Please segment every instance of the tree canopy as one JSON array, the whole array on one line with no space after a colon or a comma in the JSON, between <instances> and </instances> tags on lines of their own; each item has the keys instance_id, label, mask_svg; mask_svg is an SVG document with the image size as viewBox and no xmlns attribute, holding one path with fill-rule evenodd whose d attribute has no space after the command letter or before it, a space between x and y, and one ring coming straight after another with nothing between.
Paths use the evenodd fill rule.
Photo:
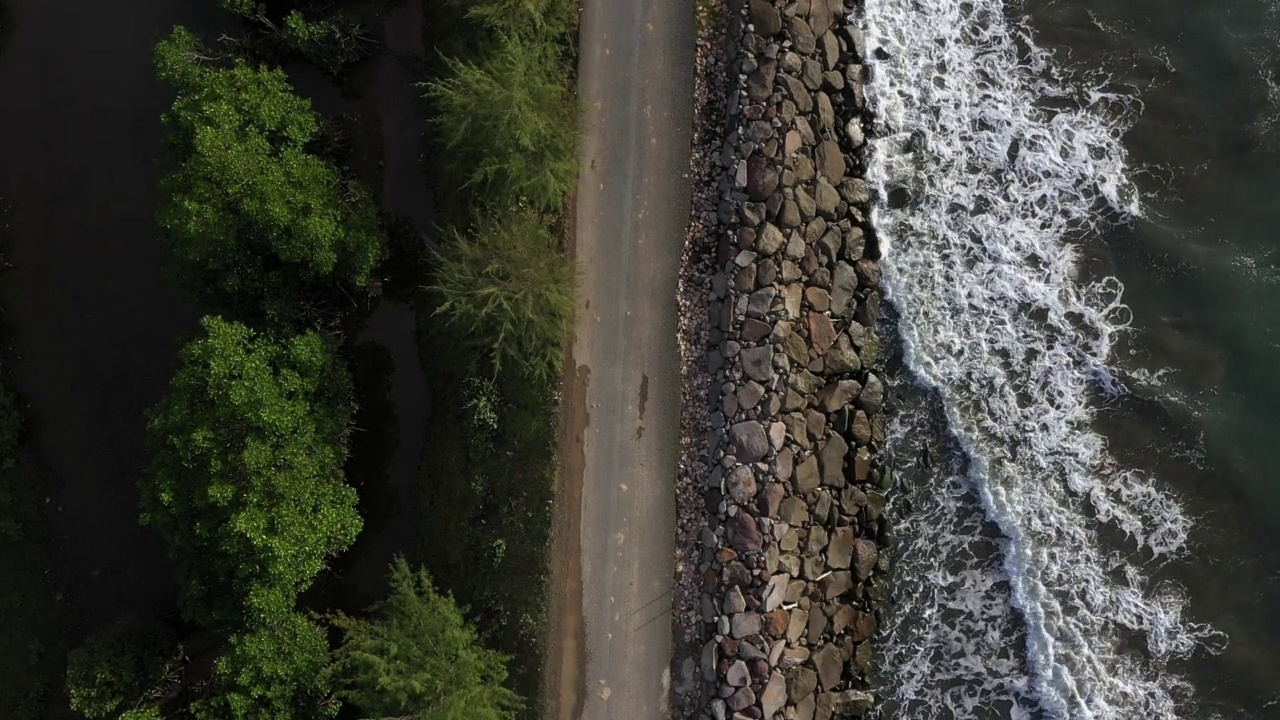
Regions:
<instances>
[{"instance_id":1,"label":"tree canopy","mask_svg":"<svg viewBox=\"0 0 1280 720\"><path fill-rule=\"evenodd\" d=\"M512 367L543 379L555 377L563 360L563 349L573 312L576 268L550 230L532 213L518 211L504 217L489 216L481 219L476 230L468 235L454 231L436 253L436 268L431 288L441 302L435 311L460 330L463 339L489 355L495 368Z\"/></svg>"},{"instance_id":2,"label":"tree canopy","mask_svg":"<svg viewBox=\"0 0 1280 720\"><path fill-rule=\"evenodd\" d=\"M340 705L329 696L325 670L330 661L329 646L324 629L296 611L285 614L261 627L231 636L228 649L217 661L211 698L197 702L193 709L197 720L313 720L335 716Z\"/></svg>"},{"instance_id":3,"label":"tree canopy","mask_svg":"<svg viewBox=\"0 0 1280 720\"><path fill-rule=\"evenodd\" d=\"M554 44L513 35L506 36L477 63L449 58L447 76L427 84L427 91L439 110L436 119L446 151L444 161L457 181L483 195L497 208L527 203L547 212L560 211L576 177L576 110L559 55L560 49Z\"/></svg>"},{"instance_id":4,"label":"tree canopy","mask_svg":"<svg viewBox=\"0 0 1280 720\"><path fill-rule=\"evenodd\" d=\"M412 571L401 557L396 559L391 568L391 592L387 599L369 609L369 617L360 619L339 615L333 622L344 633L344 640L334 654L335 662L331 669L338 696L358 707L368 717L408 717L418 720L510 720L523 707L520 698L505 687L507 657L483 646L450 596L437 593L425 570Z\"/></svg>"},{"instance_id":5,"label":"tree canopy","mask_svg":"<svg viewBox=\"0 0 1280 720\"><path fill-rule=\"evenodd\" d=\"M184 615L208 627L233 631L281 622L291 614L297 595L307 587L331 557L351 545L361 527L355 491L344 482L343 467L353 406L349 376L331 341L313 332L278 339L213 316L203 319L204 335L185 346L168 394L151 413L148 431L152 463L142 486L142 521L163 535L177 564Z\"/></svg>"},{"instance_id":6,"label":"tree canopy","mask_svg":"<svg viewBox=\"0 0 1280 720\"><path fill-rule=\"evenodd\" d=\"M572 25L577 4L561 0L449 0L452 4L465 12L467 16L487 27L505 34L541 34L554 38L565 35Z\"/></svg>"},{"instance_id":7,"label":"tree canopy","mask_svg":"<svg viewBox=\"0 0 1280 720\"><path fill-rule=\"evenodd\" d=\"M156 47L158 75L178 89L177 99L163 119L178 167L162 180L158 223L185 271L222 299L233 303L258 302L270 311L288 313L300 286L340 281L366 287L385 250L376 209L364 190L343 178L337 167L311 151L322 128L308 101L295 95L282 70L253 66L239 58L226 63L214 60L193 34L181 27Z\"/></svg>"},{"instance_id":8,"label":"tree canopy","mask_svg":"<svg viewBox=\"0 0 1280 720\"><path fill-rule=\"evenodd\" d=\"M117 718L124 712L127 717L143 718L152 706L149 695L161 688L174 666L177 644L173 634L161 626L153 624L118 624L98 631L89 637L84 644L68 653L67 682L71 708L90 718Z\"/></svg>"}]
</instances>

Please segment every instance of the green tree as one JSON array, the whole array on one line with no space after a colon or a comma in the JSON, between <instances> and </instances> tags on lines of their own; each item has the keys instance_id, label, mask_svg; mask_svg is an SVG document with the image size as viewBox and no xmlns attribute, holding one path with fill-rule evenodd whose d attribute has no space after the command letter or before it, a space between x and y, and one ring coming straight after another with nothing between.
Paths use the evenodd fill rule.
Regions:
<instances>
[{"instance_id":1,"label":"green tree","mask_svg":"<svg viewBox=\"0 0 1280 720\"><path fill-rule=\"evenodd\" d=\"M462 11L469 17L483 25L504 34L520 34L528 36L544 36L549 40L558 39L568 33L572 26L577 4L562 0L450 0L450 4Z\"/></svg>"},{"instance_id":2,"label":"green tree","mask_svg":"<svg viewBox=\"0 0 1280 720\"><path fill-rule=\"evenodd\" d=\"M428 94L438 109L436 120L444 145L447 170L458 182L493 201L494 206L503 207L526 202L546 212L560 211L576 177L576 112L559 50L556 45L507 34L478 64L448 58L446 77L426 84Z\"/></svg>"},{"instance_id":3,"label":"green tree","mask_svg":"<svg viewBox=\"0 0 1280 720\"><path fill-rule=\"evenodd\" d=\"M186 274L217 299L239 306L263 308L270 316L291 315L305 286L342 282L366 288L385 249L376 210L364 189L344 179L337 168L309 150L320 137L320 123L308 101L295 95L282 71L252 66L239 59L226 63L217 62L189 31L179 28L155 49L159 77L177 87L178 97L163 119L178 168L162 180L158 222Z\"/></svg>"},{"instance_id":4,"label":"green tree","mask_svg":"<svg viewBox=\"0 0 1280 720\"><path fill-rule=\"evenodd\" d=\"M352 408L350 378L331 341L313 332L279 339L215 317L203 320L205 336L190 342L181 353L180 367L165 398L152 411L148 428L151 467L142 485L142 522L161 532L177 565L184 615L208 627L233 631L280 622L292 612L297 596L325 566L328 559L350 546L361 528L355 491L344 482L343 469Z\"/></svg>"},{"instance_id":5,"label":"green tree","mask_svg":"<svg viewBox=\"0 0 1280 720\"><path fill-rule=\"evenodd\" d=\"M295 610L257 629L231 636L228 651L217 660L211 698L195 703L193 710L198 720L312 720L335 715L340 705L329 696L326 667L329 663L329 646L324 630Z\"/></svg>"},{"instance_id":6,"label":"green tree","mask_svg":"<svg viewBox=\"0 0 1280 720\"><path fill-rule=\"evenodd\" d=\"M553 378L559 370L573 312L576 270L551 231L532 212L518 211L503 217L489 216L481 219L475 232L466 235L455 231L436 253L434 279L430 288L440 300L436 312L459 329L464 342L472 343L489 354L496 370L512 365L542 379Z\"/></svg>"},{"instance_id":7,"label":"green tree","mask_svg":"<svg viewBox=\"0 0 1280 720\"><path fill-rule=\"evenodd\" d=\"M143 710L152 700L151 696L163 687L175 666L177 642L173 634L163 627L155 624L118 624L96 632L82 645L68 654L67 682L71 708L90 718L106 718Z\"/></svg>"},{"instance_id":8,"label":"green tree","mask_svg":"<svg viewBox=\"0 0 1280 720\"><path fill-rule=\"evenodd\" d=\"M351 65L368 57L375 44L366 34L358 18L348 13L339 11L311 21L300 10L291 10L280 23L273 19L265 4L256 0L220 0L219 4L224 8L258 24L272 43L300 55L328 73L337 75Z\"/></svg>"},{"instance_id":9,"label":"green tree","mask_svg":"<svg viewBox=\"0 0 1280 720\"><path fill-rule=\"evenodd\" d=\"M508 657L484 647L450 596L437 593L424 569L413 573L401 557L391 565L391 590L389 598L370 608L368 620L338 615L333 622L344 634L343 644L334 652L333 676L337 695L373 717L407 717L416 720L509 720L523 708L521 699L505 687Z\"/></svg>"}]
</instances>

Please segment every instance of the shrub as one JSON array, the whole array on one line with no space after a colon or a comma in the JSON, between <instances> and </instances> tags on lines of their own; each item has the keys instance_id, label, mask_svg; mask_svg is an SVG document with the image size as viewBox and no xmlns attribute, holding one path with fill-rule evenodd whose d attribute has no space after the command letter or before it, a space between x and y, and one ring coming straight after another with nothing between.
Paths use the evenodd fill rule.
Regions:
<instances>
[{"instance_id":1,"label":"shrub","mask_svg":"<svg viewBox=\"0 0 1280 720\"><path fill-rule=\"evenodd\" d=\"M68 655L67 682L72 708L90 718L114 717L122 713L131 713L136 717L146 717L136 713L152 693L162 686L174 667L176 641L172 633L160 626L149 624L121 624L100 630Z\"/></svg>"},{"instance_id":2,"label":"shrub","mask_svg":"<svg viewBox=\"0 0 1280 720\"><path fill-rule=\"evenodd\" d=\"M543 36L550 40L558 39L568 33L573 24L576 4L565 0L449 0L452 5L465 12L467 16L487 27L506 35L520 34L528 36Z\"/></svg>"},{"instance_id":3,"label":"shrub","mask_svg":"<svg viewBox=\"0 0 1280 720\"><path fill-rule=\"evenodd\" d=\"M517 35L508 35L477 64L455 59L447 60L447 77L427 84L428 95L438 107L437 123L446 152L444 163L453 177L499 207L527 203L547 212L560 211L576 177L576 113L557 47L552 44L524 39Z\"/></svg>"},{"instance_id":4,"label":"shrub","mask_svg":"<svg viewBox=\"0 0 1280 720\"><path fill-rule=\"evenodd\" d=\"M264 307L270 316L293 313L304 286L342 282L367 288L385 249L376 208L362 188L344 180L337 168L308 150L320 136L320 123L307 100L295 96L282 71L251 66L240 59L219 67L190 32L181 27L157 46L156 61L160 77L178 87L178 97L164 119L170 145L180 166L162 180L158 223L186 273L208 293L237 307Z\"/></svg>"},{"instance_id":5,"label":"shrub","mask_svg":"<svg viewBox=\"0 0 1280 720\"><path fill-rule=\"evenodd\" d=\"M521 699L505 687L507 657L484 647L450 596L437 593L424 569L413 573L402 558L397 558L391 566L391 590L389 598L369 609L369 619L353 619L341 614L332 621L345 634L342 644L335 652L330 675L334 678L337 695L355 705L370 717L405 717L417 720L510 720L522 707Z\"/></svg>"},{"instance_id":6,"label":"shrub","mask_svg":"<svg viewBox=\"0 0 1280 720\"><path fill-rule=\"evenodd\" d=\"M462 339L488 355L497 371L509 365L541 379L552 378L559 372L574 305L575 267L549 229L533 213L518 211L502 218L494 216L482 218L476 231L466 235L455 231L437 252L434 279L430 288L440 300L436 312L461 331Z\"/></svg>"},{"instance_id":7,"label":"shrub","mask_svg":"<svg viewBox=\"0 0 1280 720\"><path fill-rule=\"evenodd\" d=\"M182 349L180 366L167 395L152 412L148 428L151 467L142 487L142 522L158 530L167 542L179 576L184 615L210 628L235 630L277 622L291 613L297 596L326 565L327 559L350 546L361 527L355 491L344 482L343 470L352 406L350 379L333 343L313 332L281 339L257 334L242 325L211 316L203 321L205 334Z\"/></svg>"}]
</instances>

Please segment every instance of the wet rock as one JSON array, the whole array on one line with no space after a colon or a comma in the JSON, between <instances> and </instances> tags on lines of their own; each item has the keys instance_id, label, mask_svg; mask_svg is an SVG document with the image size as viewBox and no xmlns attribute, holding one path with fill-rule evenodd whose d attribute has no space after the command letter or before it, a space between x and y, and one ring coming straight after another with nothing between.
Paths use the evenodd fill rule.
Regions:
<instances>
[{"instance_id":1,"label":"wet rock","mask_svg":"<svg viewBox=\"0 0 1280 720\"><path fill-rule=\"evenodd\" d=\"M857 406L869 414L875 414L880 412L883 406L885 390L883 383L875 373L868 373L866 384L862 389L858 397Z\"/></svg>"},{"instance_id":2,"label":"wet rock","mask_svg":"<svg viewBox=\"0 0 1280 720\"><path fill-rule=\"evenodd\" d=\"M869 577L879 558L879 550L873 541L863 538L859 538L853 544L852 565L860 581L865 580Z\"/></svg>"},{"instance_id":3,"label":"wet rock","mask_svg":"<svg viewBox=\"0 0 1280 720\"><path fill-rule=\"evenodd\" d=\"M870 191L868 186L865 181L859 178L843 178L845 179L838 181L839 193L844 200L852 205L867 205L870 201Z\"/></svg>"},{"instance_id":4,"label":"wet rock","mask_svg":"<svg viewBox=\"0 0 1280 720\"><path fill-rule=\"evenodd\" d=\"M873 260L867 258L863 258L856 263L855 270L861 286L874 289L880 285L881 275L881 271L879 265Z\"/></svg>"},{"instance_id":5,"label":"wet rock","mask_svg":"<svg viewBox=\"0 0 1280 720\"><path fill-rule=\"evenodd\" d=\"M841 692L828 694L829 701L834 717L841 718L861 718L871 712L875 705L875 698L871 694L856 690L847 690Z\"/></svg>"},{"instance_id":6,"label":"wet rock","mask_svg":"<svg viewBox=\"0 0 1280 720\"><path fill-rule=\"evenodd\" d=\"M754 472L750 467L743 465L732 470L726 480L726 485L730 496L734 502L740 505L745 505L753 499L757 492L757 484Z\"/></svg>"},{"instance_id":7,"label":"wet rock","mask_svg":"<svg viewBox=\"0 0 1280 720\"><path fill-rule=\"evenodd\" d=\"M844 241L843 256L855 262L863 257L865 253L865 231L860 227L854 225L844 236Z\"/></svg>"},{"instance_id":8,"label":"wet rock","mask_svg":"<svg viewBox=\"0 0 1280 720\"><path fill-rule=\"evenodd\" d=\"M757 462L765 457L769 450L769 444L764 428L759 422L751 421L734 424L730 429L730 439L735 455L740 462L747 463ZM752 480L752 492L754 495L754 480Z\"/></svg>"},{"instance_id":9,"label":"wet rock","mask_svg":"<svg viewBox=\"0 0 1280 720\"><path fill-rule=\"evenodd\" d=\"M876 630L876 623L873 614L852 610L850 621L848 627L848 636L854 642L863 642L871 638L874 634Z\"/></svg>"},{"instance_id":10,"label":"wet rock","mask_svg":"<svg viewBox=\"0 0 1280 720\"><path fill-rule=\"evenodd\" d=\"M845 126L846 135L848 139L850 147L855 150L862 147L865 143L865 134L859 117L853 117Z\"/></svg>"}]
</instances>

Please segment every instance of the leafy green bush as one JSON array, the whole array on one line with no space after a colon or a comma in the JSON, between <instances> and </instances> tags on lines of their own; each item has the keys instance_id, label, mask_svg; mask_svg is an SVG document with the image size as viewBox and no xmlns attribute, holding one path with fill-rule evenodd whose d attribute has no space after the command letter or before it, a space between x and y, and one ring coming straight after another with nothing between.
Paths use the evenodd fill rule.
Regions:
<instances>
[{"instance_id":1,"label":"leafy green bush","mask_svg":"<svg viewBox=\"0 0 1280 720\"><path fill-rule=\"evenodd\" d=\"M120 624L100 630L68 655L67 682L72 708L90 718L115 717L121 713L139 710L150 700L149 696L163 686L175 666L177 644L174 635L164 627L152 624Z\"/></svg>"},{"instance_id":2,"label":"leafy green bush","mask_svg":"<svg viewBox=\"0 0 1280 720\"><path fill-rule=\"evenodd\" d=\"M576 110L559 48L555 44L524 38L514 33L505 37L477 63L448 58L446 77L427 83L427 92L439 111L436 120L446 152L443 161L452 177L497 208L527 203L547 212L560 212L576 178Z\"/></svg>"},{"instance_id":3,"label":"leafy green bush","mask_svg":"<svg viewBox=\"0 0 1280 720\"><path fill-rule=\"evenodd\" d=\"M142 486L142 522L162 534L176 563L184 615L208 627L233 631L281 622L292 613L296 598L325 566L329 558L350 546L361 528L355 491L344 482L343 467L352 408L350 378L331 341L313 332L278 339L212 316L203 320L204 334L182 350L180 367L165 398L151 413L148 431L152 464Z\"/></svg>"},{"instance_id":4,"label":"leafy green bush","mask_svg":"<svg viewBox=\"0 0 1280 720\"><path fill-rule=\"evenodd\" d=\"M338 696L358 706L367 716L412 718L416 720L510 720L523 707L519 697L504 687L508 657L484 647L450 596L437 593L424 569L412 572L403 558L397 558L391 566L391 596L369 610L369 619L354 619L341 614L332 621L345 634L342 644L335 652L331 671Z\"/></svg>"},{"instance_id":5,"label":"leafy green bush","mask_svg":"<svg viewBox=\"0 0 1280 720\"><path fill-rule=\"evenodd\" d=\"M465 234L454 231L435 255L436 268L431 288L440 301L436 311L459 330L462 338L489 356L495 369L510 367L543 379L555 377L563 360L563 350L573 313L576 268L563 251L558 240L535 214L518 210L505 217L490 216L482 218L475 233Z\"/></svg>"},{"instance_id":6,"label":"leafy green bush","mask_svg":"<svg viewBox=\"0 0 1280 720\"><path fill-rule=\"evenodd\" d=\"M269 317L295 313L301 291L308 285L329 285L339 281L366 288L385 250L376 209L364 189L344 179L338 169L309 150L320 134L320 123L308 101L295 95L282 71L251 66L239 59L224 67L210 60L209 54L190 31L179 28L155 49L159 77L177 87L179 96L163 119L178 168L163 179L158 222L186 273L215 298L240 309L265 308Z\"/></svg>"},{"instance_id":7,"label":"leafy green bush","mask_svg":"<svg viewBox=\"0 0 1280 720\"><path fill-rule=\"evenodd\" d=\"M313 720L336 715L339 705L330 698L325 673L329 660L329 646L324 630L298 612L291 612L259 628L232 636L229 649L217 662L211 698L197 702L193 709L198 720Z\"/></svg>"}]
</instances>

